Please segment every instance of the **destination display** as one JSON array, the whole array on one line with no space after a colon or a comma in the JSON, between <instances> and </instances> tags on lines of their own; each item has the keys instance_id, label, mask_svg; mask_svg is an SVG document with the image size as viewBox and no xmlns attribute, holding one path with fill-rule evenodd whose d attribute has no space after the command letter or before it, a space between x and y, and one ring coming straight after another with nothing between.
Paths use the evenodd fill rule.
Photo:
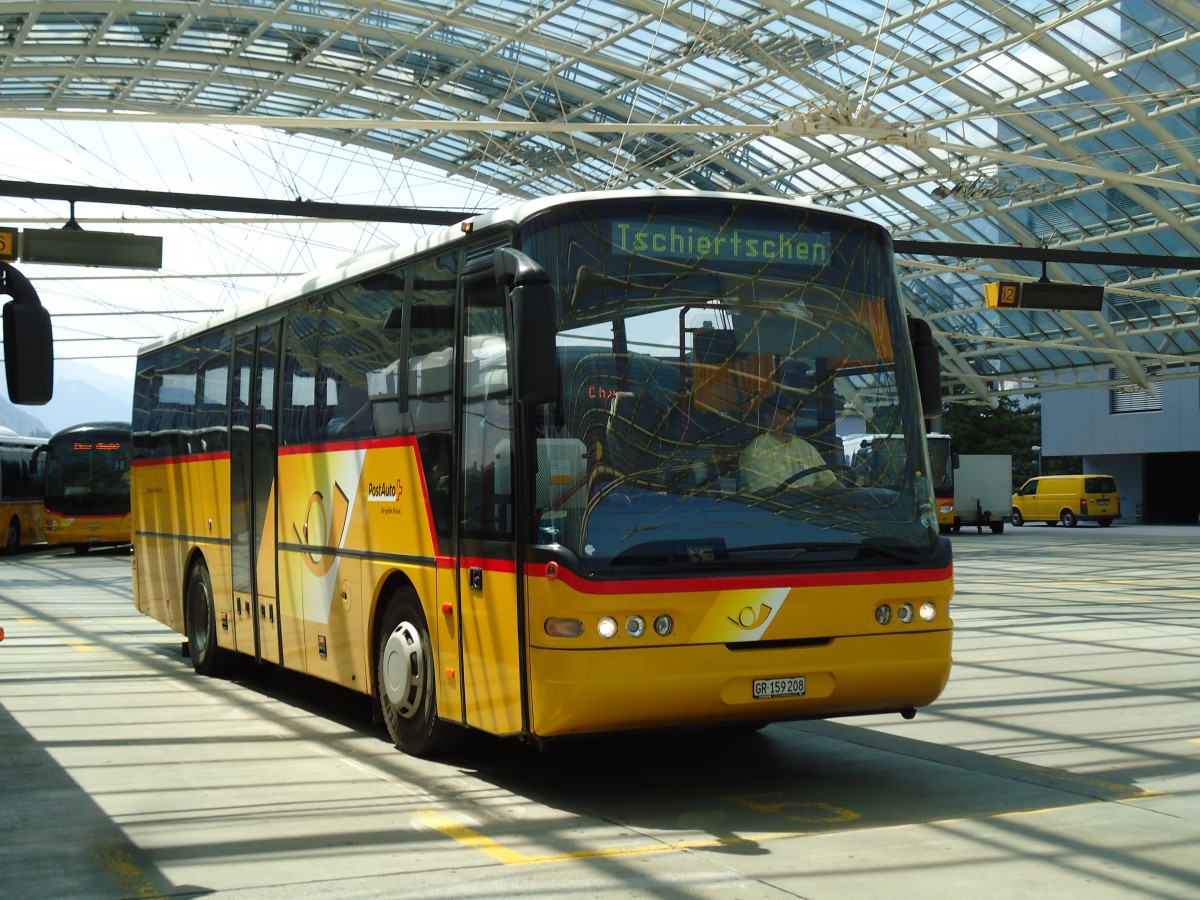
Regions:
<instances>
[{"instance_id":1,"label":"destination display","mask_svg":"<svg viewBox=\"0 0 1200 900\"><path fill-rule=\"evenodd\" d=\"M811 268L820 268L828 263L832 255L832 239L830 234L751 227L713 228L685 224L614 220L611 225L612 251L618 255L633 255L671 261L776 263Z\"/></svg>"}]
</instances>

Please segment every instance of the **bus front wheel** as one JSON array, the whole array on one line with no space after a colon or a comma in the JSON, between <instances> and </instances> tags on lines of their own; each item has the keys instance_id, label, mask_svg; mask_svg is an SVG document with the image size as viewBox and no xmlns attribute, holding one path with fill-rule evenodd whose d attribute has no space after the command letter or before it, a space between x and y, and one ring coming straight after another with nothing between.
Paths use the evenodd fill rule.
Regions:
<instances>
[{"instance_id":1,"label":"bus front wheel","mask_svg":"<svg viewBox=\"0 0 1200 900\"><path fill-rule=\"evenodd\" d=\"M410 592L399 591L390 600L381 621L376 656L376 697L381 716L396 747L405 753L416 756L432 756L445 748L449 740L447 732L454 726L437 719L436 673L429 631L420 604Z\"/></svg>"},{"instance_id":2,"label":"bus front wheel","mask_svg":"<svg viewBox=\"0 0 1200 900\"><path fill-rule=\"evenodd\" d=\"M186 596L187 636L188 651L195 671L200 675L215 676L221 674L222 652L217 644L215 610L211 580L206 564L200 562L193 567L189 575Z\"/></svg>"}]
</instances>

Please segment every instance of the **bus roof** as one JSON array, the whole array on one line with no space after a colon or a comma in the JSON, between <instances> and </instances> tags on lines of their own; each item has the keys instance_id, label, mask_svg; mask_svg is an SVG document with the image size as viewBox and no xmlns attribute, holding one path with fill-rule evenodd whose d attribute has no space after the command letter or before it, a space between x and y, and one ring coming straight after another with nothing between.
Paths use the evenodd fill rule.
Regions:
<instances>
[{"instance_id":1,"label":"bus roof","mask_svg":"<svg viewBox=\"0 0 1200 900\"><path fill-rule=\"evenodd\" d=\"M11 429L0 425L0 446L14 447L18 446L23 447L36 447L46 443L47 438L43 438L19 435Z\"/></svg>"},{"instance_id":2,"label":"bus roof","mask_svg":"<svg viewBox=\"0 0 1200 900\"><path fill-rule=\"evenodd\" d=\"M67 427L57 432L50 440L72 435L99 431L106 432L114 432L131 433L132 426L130 422L109 421L100 421L82 423Z\"/></svg>"},{"instance_id":3,"label":"bus roof","mask_svg":"<svg viewBox=\"0 0 1200 900\"><path fill-rule=\"evenodd\" d=\"M482 231L500 224L515 225L545 210L574 203L629 199L657 198L751 200L762 203L815 210L833 216L877 225L869 217L819 206L805 200L730 192L673 190L623 189L615 191L576 192L518 201L473 216L466 215L461 223L437 228L407 243L378 248L350 257L339 264L303 275L266 290L257 297L214 315L210 318L143 345L138 353L150 351L301 297L315 294L330 287L382 271L412 256L465 239L468 233Z\"/></svg>"}]
</instances>

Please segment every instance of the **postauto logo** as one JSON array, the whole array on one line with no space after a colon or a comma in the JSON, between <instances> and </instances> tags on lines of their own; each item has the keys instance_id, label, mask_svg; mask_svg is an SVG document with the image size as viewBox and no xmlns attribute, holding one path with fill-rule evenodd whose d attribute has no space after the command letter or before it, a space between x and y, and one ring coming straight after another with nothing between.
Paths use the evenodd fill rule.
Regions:
<instances>
[{"instance_id":1,"label":"postauto logo","mask_svg":"<svg viewBox=\"0 0 1200 900\"><path fill-rule=\"evenodd\" d=\"M367 488L367 498L369 502L396 502L403 493L403 485L399 479L394 481L380 482L369 482Z\"/></svg>"}]
</instances>

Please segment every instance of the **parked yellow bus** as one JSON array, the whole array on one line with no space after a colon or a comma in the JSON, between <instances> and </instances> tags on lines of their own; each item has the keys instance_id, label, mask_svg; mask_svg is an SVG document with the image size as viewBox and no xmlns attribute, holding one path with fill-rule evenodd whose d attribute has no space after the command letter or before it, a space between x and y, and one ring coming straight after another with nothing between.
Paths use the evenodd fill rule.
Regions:
<instances>
[{"instance_id":1,"label":"parked yellow bus","mask_svg":"<svg viewBox=\"0 0 1200 900\"><path fill-rule=\"evenodd\" d=\"M46 439L21 436L7 428L0 427L0 523L3 527L5 536L2 552L9 555L16 553L21 547L43 543L45 539L42 499L42 478L36 454Z\"/></svg>"},{"instance_id":2,"label":"parked yellow bus","mask_svg":"<svg viewBox=\"0 0 1200 900\"><path fill-rule=\"evenodd\" d=\"M464 728L531 740L667 726L759 725L770 721L895 711L910 716L941 693L951 669L951 557L935 511L922 416L940 408L937 357L927 324L904 316L887 232L869 221L792 201L728 194L624 191L547 197L469 218L403 247L371 253L268 293L259 302L148 346L139 354L133 417L134 598L139 609L181 632L195 670L215 675L234 652L369 694L399 749L433 755ZM859 480L844 466L841 431L864 430L907 436L885 481Z\"/></svg>"},{"instance_id":3,"label":"parked yellow bus","mask_svg":"<svg viewBox=\"0 0 1200 900\"><path fill-rule=\"evenodd\" d=\"M72 426L57 433L45 443L43 464L46 541L51 546L71 546L79 555L91 548L127 544L131 541L130 467L131 455L131 431L129 422L93 422Z\"/></svg>"}]
</instances>

